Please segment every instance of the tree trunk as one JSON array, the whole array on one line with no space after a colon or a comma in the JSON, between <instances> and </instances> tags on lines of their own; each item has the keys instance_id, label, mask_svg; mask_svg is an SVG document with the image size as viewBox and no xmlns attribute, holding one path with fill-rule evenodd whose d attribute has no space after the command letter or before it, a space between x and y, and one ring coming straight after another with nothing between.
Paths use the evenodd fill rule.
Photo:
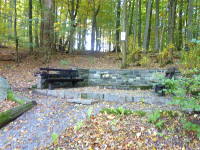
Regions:
<instances>
[{"instance_id":1,"label":"tree trunk","mask_svg":"<svg viewBox=\"0 0 200 150\"><path fill-rule=\"evenodd\" d=\"M116 39L115 44L115 48L114 48L116 52L120 52L120 23L121 9L121 0L118 0L117 3L117 8L116 23L116 29L115 33L116 31L115 35L116 33L115 37Z\"/></svg>"},{"instance_id":2,"label":"tree trunk","mask_svg":"<svg viewBox=\"0 0 200 150\"><path fill-rule=\"evenodd\" d=\"M159 0L156 0L156 22L155 37L155 50L159 51L160 49L160 38L159 35L160 37L159 32L160 21L159 16Z\"/></svg>"},{"instance_id":3,"label":"tree trunk","mask_svg":"<svg viewBox=\"0 0 200 150\"><path fill-rule=\"evenodd\" d=\"M176 0L169 0L169 7L168 22L168 41L170 45L174 45L174 37L175 23L176 8Z\"/></svg>"},{"instance_id":4,"label":"tree trunk","mask_svg":"<svg viewBox=\"0 0 200 150\"><path fill-rule=\"evenodd\" d=\"M142 44L141 39L142 25L141 13L142 13L141 9L142 7L141 0L138 0L138 47L141 47Z\"/></svg>"},{"instance_id":5,"label":"tree trunk","mask_svg":"<svg viewBox=\"0 0 200 150\"><path fill-rule=\"evenodd\" d=\"M143 48L145 51L146 53L149 47L150 35L151 28L150 30L151 26L151 22L152 10L153 0L148 0L147 8L146 17L146 22L145 31L144 35Z\"/></svg>"},{"instance_id":6,"label":"tree trunk","mask_svg":"<svg viewBox=\"0 0 200 150\"><path fill-rule=\"evenodd\" d=\"M44 16L42 20L43 22L43 36L42 34L43 40L43 48L45 51L45 61L48 62L50 58L50 56L52 53L54 39L53 34L54 36L53 27L54 24L53 19L53 0L42 0L43 2L43 6Z\"/></svg>"},{"instance_id":7,"label":"tree trunk","mask_svg":"<svg viewBox=\"0 0 200 150\"><path fill-rule=\"evenodd\" d=\"M124 0L123 3L123 14L122 27L122 31L125 37L123 38L125 39L121 39L122 41L122 66L120 67L125 68L127 65L127 42L128 44L127 37L127 0Z\"/></svg>"},{"instance_id":8,"label":"tree trunk","mask_svg":"<svg viewBox=\"0 0 200 150\"><path fill-rule=\"evenodd\" d=\"M179 9L179 18L178 33L178 42L177 49L180 50L182 49L183 42L183 38L182 33L183 35L182 30L182 25L183 27L182 19L183 5L183 0L180 0Z\"/></svg>"},{"instance_id":9,"label":"tree trunk","mask_svg":"<svg viewBox=\"0 0 200 150\"><path fill-rule=\"evenodd\" d=\"M190 41L192 40L193 36L193 30L192 32L193 24L193 0L188 0L188 23L187 36L187 40Z\"/></svg>"},{"instance_id":10,"label":"tree trunk","mask_svg":"<svg viewBox=\"0 0 200 150\"><path fill-rule=\"evenodd\" d=\"M35 30L34 28L35 32L34 30L35 34L35 47L38 48L39 48L39 40L38 33L39 21L37 17L35 20Z\"/></svg>"},{"instance_id":11,"label":"tree trunk","mask_svg":"<svg viewBox=\"0 0 200 150\"><path fill-rule=\"evenodd\" d=\"M85 51L83 50L87 49L85 47L86 40L87 26L87 18L84 18L84 23L83 21L84 26L83 24L82 34L81 45L81 50Z\"/></svg>"},{"instance_id":12,"label":"tree trunk","mask_svg":"<svg viewBox=\"0 0 200 150\"><path fill-rule=\"evenodd\" d=\"M19 55L18 48L19 44L18 46L19 42L18 44L19 40L18 42L17 28L17 7L16 9L17 4L17 0L14 0L14 30L15 42L16 56L16 61L18 64L19 60Z\"/></svg>"},{"instance_id":13,"label":"tree trunk","mask_svg":"<svg viewBox=\"0 0 200 150\"><path fill-rule=\"evenodd\" d=\"M96 38L95 34L97 27L97 21L96 23L97 16L99 12L101 4L100 5L100 1L97 8L95 6L95 1L93 1L93 13L92 22L92 26L91 41L91 50L94 51L95 41L95 36Z\"/></svg>"},{"instance_id":14,"label":"tree trunk","mask_svg":"<svg viewBox=\"0 0 200 150\"><path fill-rule=\"evenodd\" d=\"M44 28L44 19L43 21L44 17L44 9L43 4L44 6L43 1L44 0L39 0L40 2L41 16L40 14L41 18L40 31L40 47L43 47L43 42Z\"/></svg>"},{"instance_id":15,"label":"tree trunk","mask_svg":"<svg viewBox=\"0 0 200 150\"><path fill-rule=\"evenodd\" d=\"M32 15L32 0L29 0L29 52L32 53L33 51L33 41L32 28L32 18L33 20Z\"/></svg>"}]
</instances>

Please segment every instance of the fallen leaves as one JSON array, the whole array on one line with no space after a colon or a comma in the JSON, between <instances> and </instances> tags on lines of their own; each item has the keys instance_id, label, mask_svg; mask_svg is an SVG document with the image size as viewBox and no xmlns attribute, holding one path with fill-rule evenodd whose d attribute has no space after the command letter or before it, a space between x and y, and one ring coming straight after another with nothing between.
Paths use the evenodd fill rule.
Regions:
<instances>
[{"instance_id":1,"label":"fallen leaves","mask_svg":"<svg viewBox=\"0 0 200 150\"><path fill-rule=\"evenodd\" d=\"M0 102L0 112L3 112L15 107L15 106L19 105L17 103L9 100L3 100L5 101Z\"/></svg>"},{"instance_id":2,"label":"fallen leaves","mask_svg":"<svg viewBox=\"0 0 200 150\"><path fill-rule=\"evenodd\" d=\"M109 150L122 149L126 150L139 149L143 150L144 149L150 149L154 150L161 149L175 149L179 150L190 149L198 149L200 145L196 140L198 139L189 140L189 145L184 141L185 137L180 130L176 132L163 131L163 134L158 131L152 124L147 123L146 117L139 117L135 115L122 116L118 116L105 114L101 114L91 117L93 118L89 120L87 119L82 127L78 130L74 130L74 128L68 128L63 134L60 138L57 146L51 146L47 149L55 149L59 147L65 149L86 149L90 150L101 149Z\"/></svg>"}]
</instances>

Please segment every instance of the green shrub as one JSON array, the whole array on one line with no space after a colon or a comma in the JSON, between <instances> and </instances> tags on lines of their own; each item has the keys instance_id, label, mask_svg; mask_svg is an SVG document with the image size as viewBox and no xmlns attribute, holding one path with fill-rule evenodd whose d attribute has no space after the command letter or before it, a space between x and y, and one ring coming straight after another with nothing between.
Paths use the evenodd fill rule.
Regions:
<instances>
[{"instance_id":1,"label":"green shrub","mask_svg":"<svg viewBox=\"0 0 200 150\"><path fill-rule=\"evenodd\" d=\"M199 44L193 48L188 52L183 51L182 54L181 59L181 63L183 67L183 68L187 69L196 68L200 68L200 44Z\"/></svg>"},{"instance_id":2,"label":"green shrub","mask_svg":"<svg viewBox=\"0 0 200 150\"><path fill-rule=\"evenodd\" d=\"M197 133L197 137L199 138L200 141L200 125L196 124L193 123L189 121L183 120L183 128L188 131L192 131Z\"/></svg>"},{"instance_id":3,"label":"green shrub","mask_svg":"<svg viewBox=\"0 0 200 150\"><path fill-rule=\"evenodd\" d=\"M137 116L142 117L146 116L146 112L142 111L138 110L140 111L133 111L133 114Z\"/></svg>"},{"instance_id":4,"label":"green shrub","mask_svg":"<svg viewBox=\"0 0 200 150\"><path fill-rule=\"evenodd\" d=\"M154 124L157 129L162 130L165 124L167 119L170 119L175 117L179 115L176 111L164 111L158 110L152 113L148 116L148 122Z\"/></svg>"},{"instance_id":5,"label":"green shrub","mask_svg":"<svg viewBox=\"0 0 200 150\"><path fill-rule=\"evenodd\" d=\"M101 110L101 113L104 113L116 115L128 115L133 114L133 111L126 109L123 108L123 107L120 107L116 108L105 108Z\"/></svg>"},{"instance_id":6,"label":"green shrub","mask_svg":"<svg viewBox=\"0 0 200 150\"><path fill-rule=\"evenodd\" d=\"M60 65L65 66L65 65L69 65L71 63L67 60L60 60Z\"/></svg>"},{"instance_id":7,"label":"green shrub","mask_svg":"<svg viewBox=\"0 0 200 150\"><path fill-rule=\"evenodd\" d=\"M151 62L151 60L149 56L144 56L139 60L139 64L142 66L146 67L150 66Z\"/></svg>"},{"instance_id":8,"label":"green shrub","mask_svg":"<svg viewBox=\"0 0 200 150\"><path fill-rule=\"evenodd\" d=\"M75 125L74 130L78 131L79 130L84 126L84 122L82 121L80 121Z\"/></svg>"},{"instance_id":9,"label":"green shrub","mask_svg":"<svg viewBox=\"0 0 200 150\"><path fill-rule=\"evenodd\" d=\"M54 133L51 135L52 139L54 145L55 143L55 145L59 143L58 142L59 135L55 133Z\"/></svg>"},{"instance_id":10,"label":"green shrub","mask_svg":"<svg viewBox=\"0 0 200 150\"><path fill-rule=\"evenodd\" d=\"M105 108L100 111L102 113L110 114L117 115L131 115L132 114L137 116L142 117L146 115L146 112L140 110L136 111L128 110L130 109L124 109L123 107L120 107L116 108Z\"/></svg>"}]
</instances>

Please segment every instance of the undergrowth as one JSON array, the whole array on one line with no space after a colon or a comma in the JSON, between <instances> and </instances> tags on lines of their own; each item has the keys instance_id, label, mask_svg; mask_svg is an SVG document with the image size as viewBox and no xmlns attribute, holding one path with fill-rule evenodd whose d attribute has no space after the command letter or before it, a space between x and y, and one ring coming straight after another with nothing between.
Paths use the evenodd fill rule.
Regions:
<instances>
[{"instance_id":1,"label":"undergrowth","mask_svg":"<svg viewBox=\"0 0 200 150\"><path fill-rule=\"evenodd\" d=\"M23 104L26 102L24 100L16 98L16 96L15 96L13 91L11 90L10 89L7 93L7 98L10 100L15 102L19 104Z\"/></svg>"}]
</instances>

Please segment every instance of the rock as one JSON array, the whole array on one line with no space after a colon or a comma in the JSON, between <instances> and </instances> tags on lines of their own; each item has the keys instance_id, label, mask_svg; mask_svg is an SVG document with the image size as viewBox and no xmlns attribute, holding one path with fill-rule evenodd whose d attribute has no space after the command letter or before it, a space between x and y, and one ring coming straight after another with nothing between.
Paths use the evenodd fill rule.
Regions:
<instances>
[{"instance_id":1,"label":"rock","mask_svg":"<svg viewBox=\"0 0 200 150\"><path fill-rule=\"evenodd\" d=\"M7 80L1 77L0 78L0 102L6 99L7 99L7 93L10 88L10 87Z\"/></svg>"}]
</instances>

